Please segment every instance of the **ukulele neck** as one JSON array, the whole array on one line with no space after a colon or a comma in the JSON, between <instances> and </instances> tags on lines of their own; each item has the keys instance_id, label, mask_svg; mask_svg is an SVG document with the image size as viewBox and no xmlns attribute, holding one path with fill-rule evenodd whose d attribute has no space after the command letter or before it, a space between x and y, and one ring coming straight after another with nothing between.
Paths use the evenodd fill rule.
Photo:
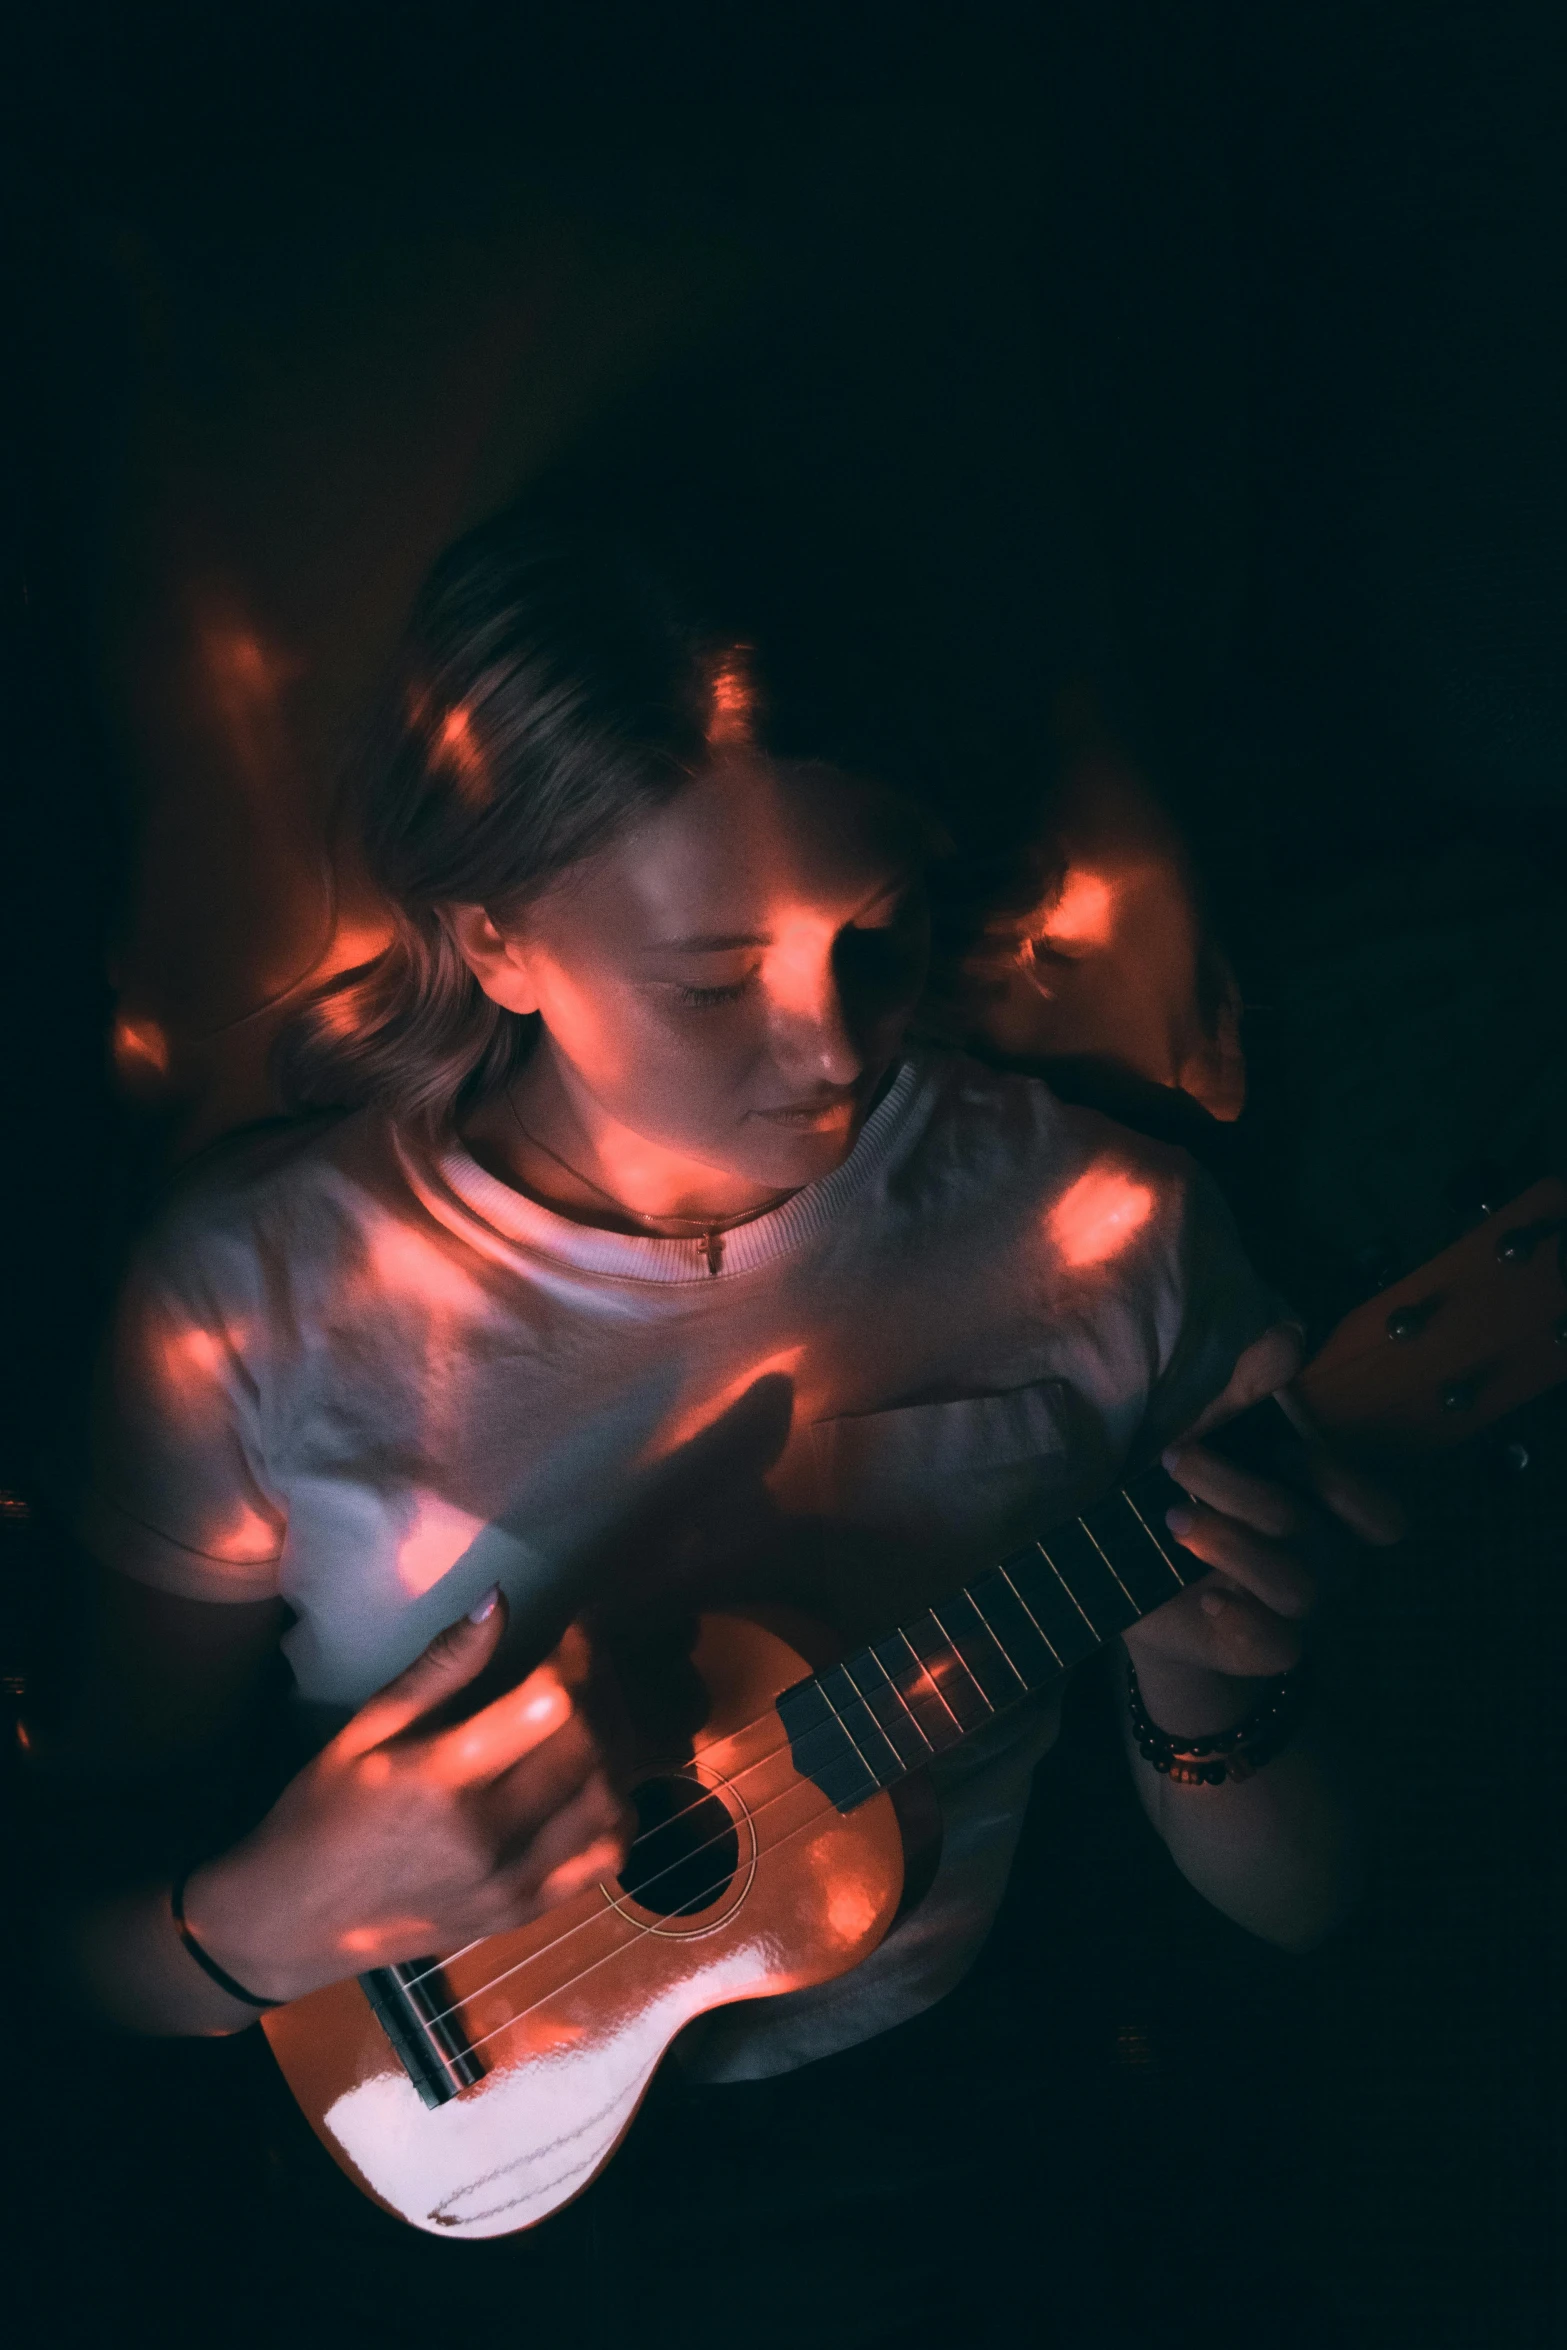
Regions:
<instances>
[{"instance_id":1,"label":"ukulele neck","mask_svg":"<svg viewBox=\"0 0 1567 2350\"><path fill-rule=\"evenodd\" d=\"M777 1702L797 1768L845 1813L952 1749L1022 1700L1052 1687L1102 1645L1211 1570L1179 1545L1165 1527L1165 1509L1188 1496L1162 1468L1145 1471L1087 1513L1013 1553L939 1605L786 1692Z\"/></svg>"}]
</instances>

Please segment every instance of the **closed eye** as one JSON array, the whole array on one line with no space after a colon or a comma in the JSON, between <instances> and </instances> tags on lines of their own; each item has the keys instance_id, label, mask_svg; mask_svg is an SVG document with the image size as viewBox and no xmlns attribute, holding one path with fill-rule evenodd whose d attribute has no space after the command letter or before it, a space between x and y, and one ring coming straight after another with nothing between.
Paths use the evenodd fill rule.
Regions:
<instances>
[{"instance_id":1,"label":"closed eye","mask_svg":"<svg viewBox=\"0 0 1567 2350\"><path fill-rule=\"evenodd\" d=\"M739 1000L753 986L755 976L754 972L737 981L723 985L697 986L675 983L673 989L676 1001L692 1009L710 1009Z\"/></svg>"}]
</instances>

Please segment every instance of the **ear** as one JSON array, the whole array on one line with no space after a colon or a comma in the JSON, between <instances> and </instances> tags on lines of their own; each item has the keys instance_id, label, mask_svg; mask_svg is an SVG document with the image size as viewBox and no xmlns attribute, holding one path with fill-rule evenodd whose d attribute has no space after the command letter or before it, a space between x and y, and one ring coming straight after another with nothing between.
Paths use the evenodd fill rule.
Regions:
<instances>
[{"instance_id":1,"label":"ear","mask_svg":"<svg viewBox=\"0 0 1567 2350\"><path fill-rule=\"evenodd\" d=\"M442 909L443 919L457 949L474 974L484 992L496 1003L517 1014L533 1013L539 1009L540 995L529 971L526 951L517 941L503 936L483 906L463 903L447 903Z\"/></svg>"}]
</instances>

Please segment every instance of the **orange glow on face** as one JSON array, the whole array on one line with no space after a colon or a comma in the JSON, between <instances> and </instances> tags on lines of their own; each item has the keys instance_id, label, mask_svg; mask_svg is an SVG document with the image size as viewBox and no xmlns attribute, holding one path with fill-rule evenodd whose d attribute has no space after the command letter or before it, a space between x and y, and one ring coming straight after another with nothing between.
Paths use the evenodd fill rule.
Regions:
<instances>
[{"instance_id":1,"label":"orange glow on face","mask_svg":"<svg viewBox=\"0 0 1567 2350\"><path fill-rule=\"evenodd\" d=\"M832 948L836 934L834 923L828 918L799 911L784 912L773 926L773 943L767 951L768 992L781 1010L801 1017L817 1016L830 989Z\"/></svg>"},{"instance_id":2,"label":"orange glow on face","mask_svg":"<svg viewBox=\"0 0 1567 2350\"><path fill-rule=\"evenodd\" d=\"M113 1056L123 1075L163 1078L169 1073L171 1055L168 1037L159 1023L150 1019L138 1019L122 1016L115 1020L112 1036Z\"/></svg>"},{"instance_id":3,"label":"orange glow on face","mask_svg":"<svg viewBox=\"0 0 1567 2350\"><path fill-rule=\"evenodd\" d=\"M1153 1190L1118 1171L1096 1166L1074 1182L1048 1212L1047 1231L1064 1264L1076 1269L1107 1262L1123 1249L1152 1214L1155 1203Z\"/></svg>"},{"instance_id":4,"label":"orange glow on face","mask_svg":"<svg viewBox=\"0 0 1567 2350\"><path fill-rule=\"evenodd\" d=\"M1102 874L1074 867L1069 869L1060 895L1045 917L1040 934L1051 946L1087 948L1106 946L1114 928L1115 889Z\"/></svg>"}]
</instances>

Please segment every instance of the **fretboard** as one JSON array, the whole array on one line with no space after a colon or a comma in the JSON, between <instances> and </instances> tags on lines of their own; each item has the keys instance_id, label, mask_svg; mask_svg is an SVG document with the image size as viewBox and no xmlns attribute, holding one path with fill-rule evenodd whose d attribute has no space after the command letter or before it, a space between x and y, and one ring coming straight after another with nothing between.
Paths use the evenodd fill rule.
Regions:
<instances>
[{"instance_id":1,"label":"fretboard","mask_svg":"<svg viewBox=\"0 0 1567 2350\"><path fill-rule=\"evenodd\" d=\"M1092 1510L1013 1553L942 1603L832 1667L792 1687L777 1701L796 1767L845 1813L951 1749L1013 1706L1055 1684L1106 1642L1210 1569L1177 1544L1165 1525L1165 1509L1188 1496L1161 1467L1146 1471Z\"/></svg>"}]
</instances>

